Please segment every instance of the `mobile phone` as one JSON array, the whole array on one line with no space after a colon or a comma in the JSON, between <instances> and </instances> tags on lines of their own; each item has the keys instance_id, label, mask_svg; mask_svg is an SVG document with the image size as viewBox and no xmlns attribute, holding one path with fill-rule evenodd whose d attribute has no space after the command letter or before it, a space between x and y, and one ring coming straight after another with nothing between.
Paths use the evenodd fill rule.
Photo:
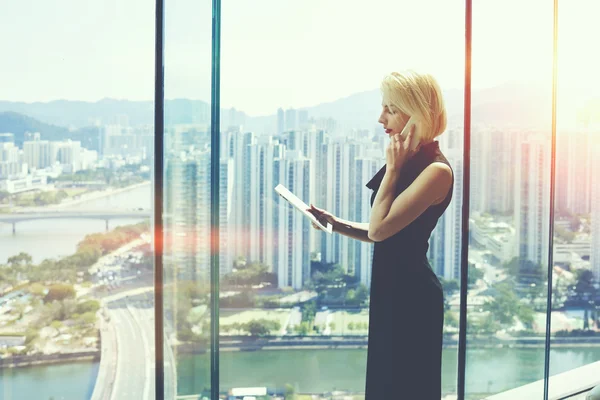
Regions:
<instances>
[{"instance_id":1,"label":"mobile phone","mask_svg":"<svg viewBox=\"0 0 600 400\"><path fill-rule=\"evenodd\" d=\"M415 150L419 146L420 140L419 129L419 125L416 119L412 115L407 122L404 128L400 134L402 139L405 140L410 132L412 126L415 126L412 139L411 147L411 151Z\"/></svg>"}]
</instances>

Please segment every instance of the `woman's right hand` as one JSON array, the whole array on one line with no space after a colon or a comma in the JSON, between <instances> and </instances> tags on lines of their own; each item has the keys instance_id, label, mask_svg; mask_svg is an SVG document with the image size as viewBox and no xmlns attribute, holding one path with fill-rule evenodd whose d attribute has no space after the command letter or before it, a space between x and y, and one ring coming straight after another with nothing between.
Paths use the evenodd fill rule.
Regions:
<instances>
[{"instance_id":1,"label":"woman's right hand","mask_svg":"<svg viewBox=\"0 0 600 400\"><path fill-rule=\"evenodd\" d=\"M311 213L324 225L329 222L335 229L337 222L337 218L327 211L322 209L320 209L311 204L309 209L306 210ZM322 229L313 222L312 224L315 229Z\"/></svg>"}]
</instances>

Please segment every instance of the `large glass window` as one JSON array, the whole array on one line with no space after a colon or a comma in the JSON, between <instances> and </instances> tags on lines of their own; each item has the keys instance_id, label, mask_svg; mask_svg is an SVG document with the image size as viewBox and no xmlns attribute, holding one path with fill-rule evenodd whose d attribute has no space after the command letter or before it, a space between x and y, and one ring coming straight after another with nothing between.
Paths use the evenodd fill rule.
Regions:
<instances>
[{"instance_id":1,"label":"large glass window","mask_svg":"<svg viewBox=\"0 0 600 400\"><path fill-rule=\"evenodd\" d=\"M549 208L551 154L553 14L552 3L542 1L522 2L512 1L504 2L473 1L473 16L471 138L471 187L469 223L470 230L467 317L466 398L476 399L523 385L544 378L545 348L548 246L550 213ZM525 398L542 398L544 388L540 387Z\"/></svg>"},{"instance_id":2,"label":"large glass window","mask_svg":"<svg viewBox=\"0 0 600 400\"><path fill-rule=\"evenodd\" d=\"M371 191L364 186L385 162L386 135L377 120L381 110L380 80L389 72L409 68L431 71L442 85L449 113L449 126L439 143L455 169L457 178L453 202L431 240L430 259L435 270L444 281L447 292L446 338L444 352L443 394L456 393L456 367L460 254L464 48L464 3L456 1L395 2L379 1L349 7L344 1L288 3L264 1L258 6L244 1L223 1L222 77L221 108L221 236L226 246L221 248L220 341L220 390L224 392L243 387L262 387L269 393L323 394L338 390L355 399L364 397L372 244L316 231L300 213L282 203L274 188L281 183L302 199L349 221L369 222ZM405 329L419 329L408 321Z\"/></svg>"},{"instance_id":3,"label":"large glass window","mask_svg":"<svg viewBox=\"0 0 600 400\"><path fill-rule=\"evenodd\" d=\"M113 2L75 1L51 2L3 2L0 6L0 34L3 38L0 115L0 399L152 398L154 390L153 259L150 228L153 145L154 6L144 1Z\"/></svg>"},{"instance_id":4,"label":"large glass window","mask_svg":"<svg viewBox=\"0 0 600 400\"><path fill-rule=\"evenodd\" d=\"M597 3L590 1L568 2L560 1L559 6L558 69L557 108L556 201L554 221L554 250L550 374L557 374L600 361L600 352L597 346L600 312L600 251L600 209L599 172L600 116L599 112L600 82L596 74L600 66L599 58L588 50L586 44L592 38L600 35L597 24L590 24L591 16L600 12ZM550 392L557 390L563 385L560 381L550 380ZM577 371L581 378L589 374L585 368Z\"/></svg>"},{"instance_id":5,"label":"large glass window","mask_svg":"<svg viewBox=\"0 0 600 400\"><path fill-rule=\"evenodd\" d=\"M442 383L443 399L456 398L459 327L464 153L465 0L375 0L350 6L342 0L296 2L225 0L220 15L213 13L213 1L166 0L164 11L164 147L154 149L155 3L133 0L119 3L66 0L58 3L30 0L0 4L0 35L3 39L0 105L0 398L90 399L155 398L155 328L164 333L164 398L211 398L211 373L218 364L220 396L232 398L364 398L373 245L313 229L308 221L282 201L273 189L280 183L304 200L348 221L368 222L371 192L364 185L385 162L386 136L377 121L381 107L380 80L391 71L409 69L431 72L443 87L449 123L439 142L455 173L453 200L430 237L428 257L445 290L445 314ZM469 240L467 295L466 399L543 398L545 367L549 367L551 395L575 393L595 382L600 354L597 347L600 325L600 82L596 76L600 63L591 44L600 34L596 19L600 9L594 0L559 2L556 155L552 159L553 3L545 0L489 2L473 1ZM163 242L163 321L154 321L153 203L155 173L164 178L162 206ZM218 188L219 317L211 315L211 278L211 186ZM220 69L220 151L217 155L211 142L211 103L214 93L212 67ZM221 65L212 65L212 25L223 18ZM219 323L219 357L211 353L211 323ZM550 365L545 365L547 315L551 315ZM164 169L154 172L154 152L163 152ZM551 310L547 310L548 270L552 275ZM211 185L214 162L218 163L219 179ZM550 210L551 184L555 186L555 208ZM551 163L556 162L555 182L551 181ZM419 329L408 320L404 329Z\"/></svg>"},{"instance_id":6,"label":"large glass window","mask_svg":"<svg viewBox=\"0 0 600 400\"><path fill-rule=\"evenodd\" d=\"M211 320L210 303L210 238L211 147L210 139L211 119L211 2L167 1L165 5L165 24L164 53L165 66L164 135L164 200L163 213L164 235L164 279L165 398L175 395L192 396L209 399L211 386L210 327Z\"/></svg>"}]
</instances>

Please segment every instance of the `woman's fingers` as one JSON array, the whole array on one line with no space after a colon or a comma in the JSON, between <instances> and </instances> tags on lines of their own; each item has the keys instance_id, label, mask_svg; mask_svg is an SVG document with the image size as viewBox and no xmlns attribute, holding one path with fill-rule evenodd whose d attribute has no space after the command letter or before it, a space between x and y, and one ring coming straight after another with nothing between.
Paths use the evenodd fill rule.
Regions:
<instances>
[{"instance_id":1,"label":"woman's fingers","mask_svg":"<svg viewBox=\"0 0 600 400\"><path fill-rule=\"evenodd\" d=\"M312 208L308 208L310 209L305 210L311 213L313 215L318 218L320 215L320 213L316 210Z\"/></svg>"},{"instance_id":2,"label":"woman's fingers","mask_svg":"<svg viewBox=\"0 0 600 400\"><path fill-rule=\"evenodd\" d=\"M308 211L312 212L316 217L322 216L320 215L324 214L324 210L322 210L318 208L311 204L311 209Z\"/></svg>"}]
</instances>

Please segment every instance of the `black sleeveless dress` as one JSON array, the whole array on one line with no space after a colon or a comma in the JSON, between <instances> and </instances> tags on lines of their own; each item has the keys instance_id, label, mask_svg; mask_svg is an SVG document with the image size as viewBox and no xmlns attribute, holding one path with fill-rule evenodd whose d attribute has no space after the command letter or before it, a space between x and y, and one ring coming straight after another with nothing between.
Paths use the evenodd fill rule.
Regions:
<instances>
[{"instance_id":1,"label":"black sleeveless dress","mask_svg":"<svg viewBox=\"0 0 600 400\"><path fill-rule=\"evenodd\" d=\"M438 220L450 203L455 178L444 202L430 207L409 225L392 237L374 244L370 298L368 347L365 400L403 399L412 400L441 400L441 369L442 335L444 312L442 287L431 267L426 255L429 246L428 239ZM438 141L424 145L404 166L397 184L397 195L405 190L427 166L434 162L440 162L451 165L440 150ZM368 182L367 187L373 190L371 206L384 176L385 166Z\"/></svg>"}]
</instances>

